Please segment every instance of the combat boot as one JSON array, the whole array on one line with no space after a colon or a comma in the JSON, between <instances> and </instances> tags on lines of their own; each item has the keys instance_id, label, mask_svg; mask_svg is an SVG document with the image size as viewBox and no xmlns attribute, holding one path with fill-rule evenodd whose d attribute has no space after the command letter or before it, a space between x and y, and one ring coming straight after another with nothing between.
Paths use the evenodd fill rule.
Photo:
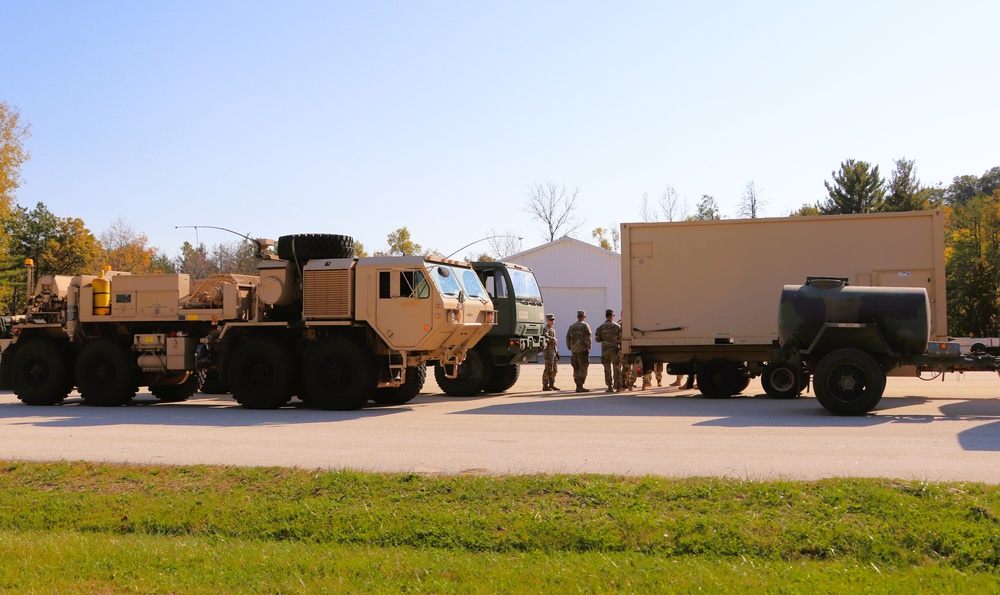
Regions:
<instances>
[{"instance_id":1,"label":"combat boot","mask_svg":"<svg viewBox=\"0 0 1000 595\"><path fill-rule=\"evenodd\" d=\"M576 389L575 392L580 393L590 392L590 390L585 388L584 388L582 383L577 383Z\"/></svg>"}]
</instances>

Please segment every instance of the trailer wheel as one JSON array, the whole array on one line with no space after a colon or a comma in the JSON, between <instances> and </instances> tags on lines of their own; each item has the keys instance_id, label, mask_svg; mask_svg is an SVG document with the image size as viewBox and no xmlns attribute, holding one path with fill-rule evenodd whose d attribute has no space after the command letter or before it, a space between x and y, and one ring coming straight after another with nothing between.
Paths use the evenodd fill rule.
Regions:
<instances>
[{"instance_id":1,"label":"trailer wheel","mask_svg":"<svg viewBox=\"0 0 1000 595\"><path fill-rule=\"evenodd\" d=\"M328 410L353 410L365 406L375 390L377 384L376 371L373 359L367 347L347 339L336 338L316 342L307 351L303 361L302 384L304 395L304 401Z\"/></svg>"},{"instance_id":2,"label":"trailer wheel","mask_svg":"<svg viewBox=\"0 0 1000 595\"><path fill-rule=\"evenodd\" d=\"M735 362L723 359L713 359L699 365L697 369L697 380L698 388L704 396L711 398L728 398L738 393L746 375Z\"/></svg>"},{"instance_id":3,"label":"trailer wheel","mask_svg":"<svg viewBox=\"0 0 1000 595\"><path fill-rule=\"evenodd\" d=\"M176 384L163 384L153 385L149 387L151 394L163 403L183 402L191 397L199 391L204 381L205 371L189 373L184 381Z\"/></svg>"},{"instance_id":4,"label":"trailer wheel","mask_svg":"<svg viewBox=\"0 0 1000 595\"><path fill-rule=\"evenodd\" d=\"M512 364L503 366L495 366L492 371L489 379L485 386L484 391L488 393L500 393L509 389L517 382L520 372L520 364Z\"/></svg>"},{"instance_id":5,"label":"trailer wheel","mask_svg":"<svg viewBox=\"0 0 1000 595\"><path fill-rule=\"evenodd\" d=\"M255 338L238 344L234 350L228 363L228 378L233 397L242 406L249 409L276 409L286 404L291 399L293 367L293 360L290 349L282 342L265 338Z\"/></svg>"},{"instance_id":6,"label":"trailer wheel","mask_svg":"<svg viewBox=\"0 0 1000 595\"><path fill-rule=\"evenodd\" d=\"M851 416L863 415L875 408L880 400L885 387L886 378L876 361L868 354L856 349L845 348L834 351L820 360L814 374L814 388L817 399L827 410L836 415Z\"/></svg>"},{"instance_id":7,"label":"trailer wheel","mask_svg":"<svg viewBox=\"0 0 1000 595\"><path fill-rule=\"evenodd\" d=\"M799 365L783 362L769 362L764 368L761 381L765 392L773 399L791 399L799 396L804 385L802 369Z\"/></svg>"},{"instance_id":8,"label":"trailer wheel","mask_svg":"<svg viewBox=\"0 0 1000 595\"><path fill-rule=\"evenodd\" d=\"M375 403L389 405L397 405L407 403L417 396L422 389L426 379L427 370L425 363L415 367L408 367L406 371L406 379L403 385L397 387L376 389L372 399Z\"/></svg>"},{"instance_id":9,"label":"trailer wheel","mask_svg":"<svg viewBox=\"0 0 1000 595\"><path fill-rule=\"evenodd\" d=\"M354 258L354 242L352 237L344 235L330 234L296 234L279 237L277 248L278 257L284 260L293 260L303 263L308 260L315 259Z\"/></svg>"},{"instance_id":10,"label":"trailer wheel","mask_svg":"<svg viewBox=\"0 0 1000 595\"><path fill-rule=\"evenodd\" d=\"M444 366L440 364L435 366L435 379L443 392L454 397L469 397L477 394L482 391L489 381L490 372L492 372L492 366L486 366L480 354L474 350L469 350L466 355L464 362L458 366L456 378L448 378L445 374Z\"/></svg>"},{"instance_id":11,"label":"trailer wheel","mask_svg":"<svg viewBox=\"0 0 1000 595\"><path fill-rule=\"evenodd\" d=\"M61 402L72 389L72 384L68 350L50 340L36 339L19 346L13 356L11 381L13 390L19 400L27 405L38 406L54 405Z\"/></svg>"},{"instance_id":12,"label":"trailer wheel","mask_svg":"<svg viewBox=\"0 0 1000 595\"><path fill-rule=\"evenodd\" d=\"M130 402L138 390L137 373L131 352L123 343L114 339L104 338L88 344L84 347L77 359L75 367L75 376L80 394L86 404L104 407L120 406Z\"/></svg>"}]
</instances>

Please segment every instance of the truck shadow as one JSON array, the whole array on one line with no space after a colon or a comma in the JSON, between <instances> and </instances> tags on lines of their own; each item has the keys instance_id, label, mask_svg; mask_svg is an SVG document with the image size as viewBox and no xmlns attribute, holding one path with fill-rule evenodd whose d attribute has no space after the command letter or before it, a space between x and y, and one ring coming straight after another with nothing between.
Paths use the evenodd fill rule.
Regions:
<instances>
[{"instance_id":1,"label":"truck shadow","mask_svg":"<svg viewBox=\"0 0 1000 595\"><path fill-rule=\"evenodd\" d=\"M0 417L10 420L11 425L32 425L40 427L85 427L128 424L139 425L206 427L233 427L274 426L338 422L380 417L408 411L408 406L377 406L351 411L328 411L311 407L297 400L277 410L257 410L245 409L227 397L197 395L182 403L161 403L149 396L140 394L129 405L108 408L87 406L77 397L67 398L62 404L42 407L27 406L19 402L0 404Z\"/></svg>"}]
</instances>

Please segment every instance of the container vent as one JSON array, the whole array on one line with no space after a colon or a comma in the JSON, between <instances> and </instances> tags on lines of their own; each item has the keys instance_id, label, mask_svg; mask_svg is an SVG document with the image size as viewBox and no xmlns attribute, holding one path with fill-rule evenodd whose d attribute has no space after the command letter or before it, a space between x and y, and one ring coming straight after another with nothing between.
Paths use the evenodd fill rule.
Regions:
<instances>
[{"instance_id":1,"label":"container vent","mask_svg":"<svg viewBox=\"0 0 1000 595\"><path fill-rule=\"evenodd\" d=\"M351 313L351 286L350 271L342 269L326 270L312 270L306 269L304 273L303 314L306 319L350 318Z\"/></svg>"}]
</instances>

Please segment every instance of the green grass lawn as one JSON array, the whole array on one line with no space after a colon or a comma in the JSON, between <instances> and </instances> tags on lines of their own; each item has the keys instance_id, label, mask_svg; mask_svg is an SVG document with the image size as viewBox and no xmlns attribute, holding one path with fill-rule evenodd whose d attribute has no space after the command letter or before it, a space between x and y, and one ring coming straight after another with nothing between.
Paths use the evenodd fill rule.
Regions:
<instances>
[{"instance_id":1,"label":"green grass lawn","mask_svg":"<svg viewBox=\"0 0 1000 595\"><path fill-rule=\"evenodd\" d=\"M43 464L10 462L0 465L0 592L156 593L419 592L799 592L1000 592L1000 487L969 483L938 484L884 480L837 479L811 482L596 476L422 476L310 471L278 468L188 467L149 467L76 463Z\"/></svg>"}]
</instances>

